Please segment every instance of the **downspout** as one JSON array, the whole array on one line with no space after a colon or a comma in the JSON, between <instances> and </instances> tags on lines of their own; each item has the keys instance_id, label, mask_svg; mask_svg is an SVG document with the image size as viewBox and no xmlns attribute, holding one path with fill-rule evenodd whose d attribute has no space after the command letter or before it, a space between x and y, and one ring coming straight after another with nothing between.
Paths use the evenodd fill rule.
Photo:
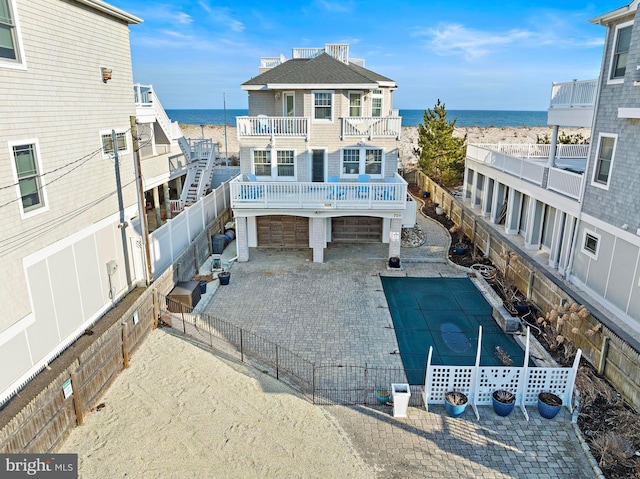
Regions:
<instances>
[{"instance_id":1,"label":"downspout","mask_svg":"<svg viewBox=\"0 0 640 479\"><path fill-rule=\"evenodd\" d=\"M600 94L605 81L605 70L606 48L608 48L612 31L611 26L607 26L607 31L605 39L605 49L602 56L601 67L598 87L596 91L596 95L594 107L594 113L592 121L590 145L589 144L587 161L585 167L583 182L579 199L580 205L578 215L572 235L572 240L569 255L569 261L566 268L564 278L570 278L574 260L574 256L577 243L577 232L580 226L583 207L583 201L588 179L587 175L589 168L593 146L594 138L595 127L599 103Z\"/></svg>"}]
</instances>

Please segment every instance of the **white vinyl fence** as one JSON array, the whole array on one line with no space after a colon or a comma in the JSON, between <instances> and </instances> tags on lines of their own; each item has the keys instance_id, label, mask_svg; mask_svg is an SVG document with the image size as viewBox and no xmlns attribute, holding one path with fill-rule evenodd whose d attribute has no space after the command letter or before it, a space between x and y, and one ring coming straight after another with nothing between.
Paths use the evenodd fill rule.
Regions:
<instances>
[{"instance_id":1,"label":"white vinyl fence","mask_svg":"<svg viewBox=\"0 0 640 479\"><path fill-rule=\"evenodd\" d=\"M444 404L446 393L452 391L463 392L467 397L479 421L478 405L492 405L492 393L497 390L506 390L516 394L516 404L528 421L526 406L537 405L539 392L550 392L560 397L567 408L572 411L572 398L578 366L582 351L578 349L572 368L554 367L529 367L529 345L530 331L527 327L526 346L523 366L480 366L480 356L482 336L482 327L480 325L475 366L454 366L432 365L432 346L429 351L423 395L426 410L429 404Z\"/></svg>"}]
</instances>

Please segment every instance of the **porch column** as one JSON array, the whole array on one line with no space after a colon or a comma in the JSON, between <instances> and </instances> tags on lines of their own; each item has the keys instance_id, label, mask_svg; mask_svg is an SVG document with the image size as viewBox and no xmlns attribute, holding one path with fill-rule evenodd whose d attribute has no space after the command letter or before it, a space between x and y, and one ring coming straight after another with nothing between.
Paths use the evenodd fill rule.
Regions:
<instances>
[{"instance_id":1,"label":"porch column","mask_svg":"<svg viewBox=\"0 0 640 479\"><path fill-rule=\"evenodd\" d=\"M519 228L520 211L522 198L522 193L510 187L507 208L507 212L505 222L505 232L509 235L514 235L518 234Z\"/></svg>"},{"instance_id":2,"label":"porch column","mask_svg":"<svg viewBox=\"0 0 640 479\"><path fill-rule=\"evenodd\" d=\"M247 231L247 217L236 217L236 243L238 262L247 262L249 259L248 232Z\"/></svg>"},{"instance_id":3,"label":"porch column","mask_svg":"<svg viewBox=\"0 0 640 479\"><path fill-rule=\"evenodd\" d=\"M493 195L491 201L492 202L490 219L494 223L496 223L501 212L504 201L505 191L506 186L496 180L493 190Z\"/></svg>"},{"instance_id":4,"label":"porch column","mask_svg":"<svg viewBox=\"0 0 640 479\"><path fill-rule=\"evenodd\" d=\"M390 220L389 249L389 258L394 257L400 257L401 240L401 236L402 218L394 218Z\"/></svg>"},{"instance_id":5,"label":"porch column","mask_svg":"<svg viewBox=\"0 0 640 479\"><path fill-rule=\"evenodd\" d=\"M549 266L556 268L558 267L560 252L562 247L564 224L566 213L559 210L556 211L553 227L552 239L549 257Z\"/></svg>"},{"instance_id":6,"label":"porch column","mask_svg":"<svg viewBox=\"0 0 640 479\"><path fill-rule=\"evenodd\" d=\"M485 176L475 171L474 180L474 184L472 202L471 206L475 209L482 205L482 198L484 191L484 184L486 180Z\"/></svg>"},{"instance_id":7,"label":"porch column","mask_svg":"<svg viewBox=\"0 0 640 479\"><path fill-rule=\"evenodd\" d=\"M494 186L495 180L486 176L483 190L481 204L482 216L487 217L491 214L492 208L493 199L494 191Z\"/></svg>"},{"instance_id":8,"label":"porch column","mask_svg":"<svg viewBox=\"0 0 640 479\"><path fill-rule=\"evenodd\" d=\"M182 193L182 177L179 177L175 179L177 194L179 198L181 197Z\"/></svg>"},{"instance_id":9,"label":"porch column","mask_svg":"<svg viewBox=\"0 0 640 479\"><path fill-rule=\"evenodd\" d=\"M463 184L463 201L465 201L472 197L472 182L469 181L469 177L474 174L472 169L471 171L465 163L465 169L463 179L464 179Z\"/></svg>"},{"instance_id":10,"label":"porch column","mask_svg":"<svg viewBox=\"0 0 640 479\"><path fill-rule=\"evenodd\" d=\"M157 227L159 227L163 224L162 221L160 210L160 206L159 193L158 187L157 186L152 189L153 195L153 204L156 220Z\"/></svg>"},{"instance_id":11,"label":"porch column","mask_svg":"<svg viewBox=\"0 0 640 479\"><path fill-rule=\"evenodd\" d=\"M326 225L326 218L310 218L310 241L313 252L313 263L323 263L323 257L324 249L326 246L326 233L325 229Z\"/></svg>"},{"instance_id":12,"label":"porch column","mask_svg":"<svg viewBox=\"0 0 640 479\"><path fill-rule=\"evenodd\" d=\"M558 134L559 126L554 124L552 132L552 136L550 146L550 150L547 165L550 168L555 166L555 160L557 149Z\"/></svg>"},{"instance_id":13,"label":"porch column","mask_svg":"<svg viewBox=\"0 0 640 479\"><path fill-rule=\"evenodd\" d=\"M164 182L163 186L164 204L165 204L166 218L168 220L172 218L171 208L170 195L169 184Z\"/></svg>"},{"instance_id":14,"label":"porch column","mask_svg":"<svg viewBox=\"0 0 640 479\"><path fill-rule=\"evenodd\" d=\"M563 236L562 241L564 246L560 254L558 268L559 272L565 274L570 261L570 257L572 252L572 248L573 232L576 222L576 218L570 215L566 215L564 226Z\"/></svg>"},{"instance_id":15,"label":"porch column","mask_svg":"<svg viewBox=\"0 0 640 479\"><path fill-rule=\"evenodd\" d=\"M524 245L526 250L538 250L540 246L542 230L544 203L538 201L531 197L530 196L529 209L527 219L527 226Z\"/></svg>"}]
</instances>

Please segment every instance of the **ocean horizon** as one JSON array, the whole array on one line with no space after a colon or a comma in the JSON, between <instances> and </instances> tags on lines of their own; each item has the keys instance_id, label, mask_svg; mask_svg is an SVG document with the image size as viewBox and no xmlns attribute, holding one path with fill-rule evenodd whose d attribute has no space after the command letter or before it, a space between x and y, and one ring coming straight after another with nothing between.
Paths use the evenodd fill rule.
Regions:
<instances>
[{"instance_id":1,"label":"ocean horizon","mask_svg":"<svg viewBox=\"0 0 640 479\"><path fill-rule=\"evenodd\" d=\"M482 127L528 127L547 126L547 111L477 110L447 110L447 118L451 120L456 119L456 126L467 127L475 126ZM196 125L225 125L225 119L228 126L236 126L236 117L248 115L248 109L166 109L167 114L172 121L176 121L181 124ZM424 110L408 109L400 109L399 114L402 118L402 126L417 126L423 123Z\"/></svg>"}]
</instances>

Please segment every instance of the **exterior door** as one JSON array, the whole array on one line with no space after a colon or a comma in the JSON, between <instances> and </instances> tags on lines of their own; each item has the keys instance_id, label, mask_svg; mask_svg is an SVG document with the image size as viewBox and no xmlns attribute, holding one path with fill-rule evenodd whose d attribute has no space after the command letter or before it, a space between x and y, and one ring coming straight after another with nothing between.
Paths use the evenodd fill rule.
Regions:
<instances>
[{"instance_id":1,"label":"exterior door","mask_svg":"<svg viewBox=\"0 0 640 479\"><path fill-rule=\"evenodd\" d=\"M324 171L325 170L324 163L324 158L325 154L324 150L312 150L312 182L325 182Z\"/></svg>"},{"instance_id":2,"label":"exterior door","mask_svg":"<svg viewBox=\"0 0 640 479\"><path fill-rule=\"evenodd\" d=\"M295 117L295 98L294 93L284 93L283 100L284 114L288 117Z\"/></svg>"}]
</instances>

